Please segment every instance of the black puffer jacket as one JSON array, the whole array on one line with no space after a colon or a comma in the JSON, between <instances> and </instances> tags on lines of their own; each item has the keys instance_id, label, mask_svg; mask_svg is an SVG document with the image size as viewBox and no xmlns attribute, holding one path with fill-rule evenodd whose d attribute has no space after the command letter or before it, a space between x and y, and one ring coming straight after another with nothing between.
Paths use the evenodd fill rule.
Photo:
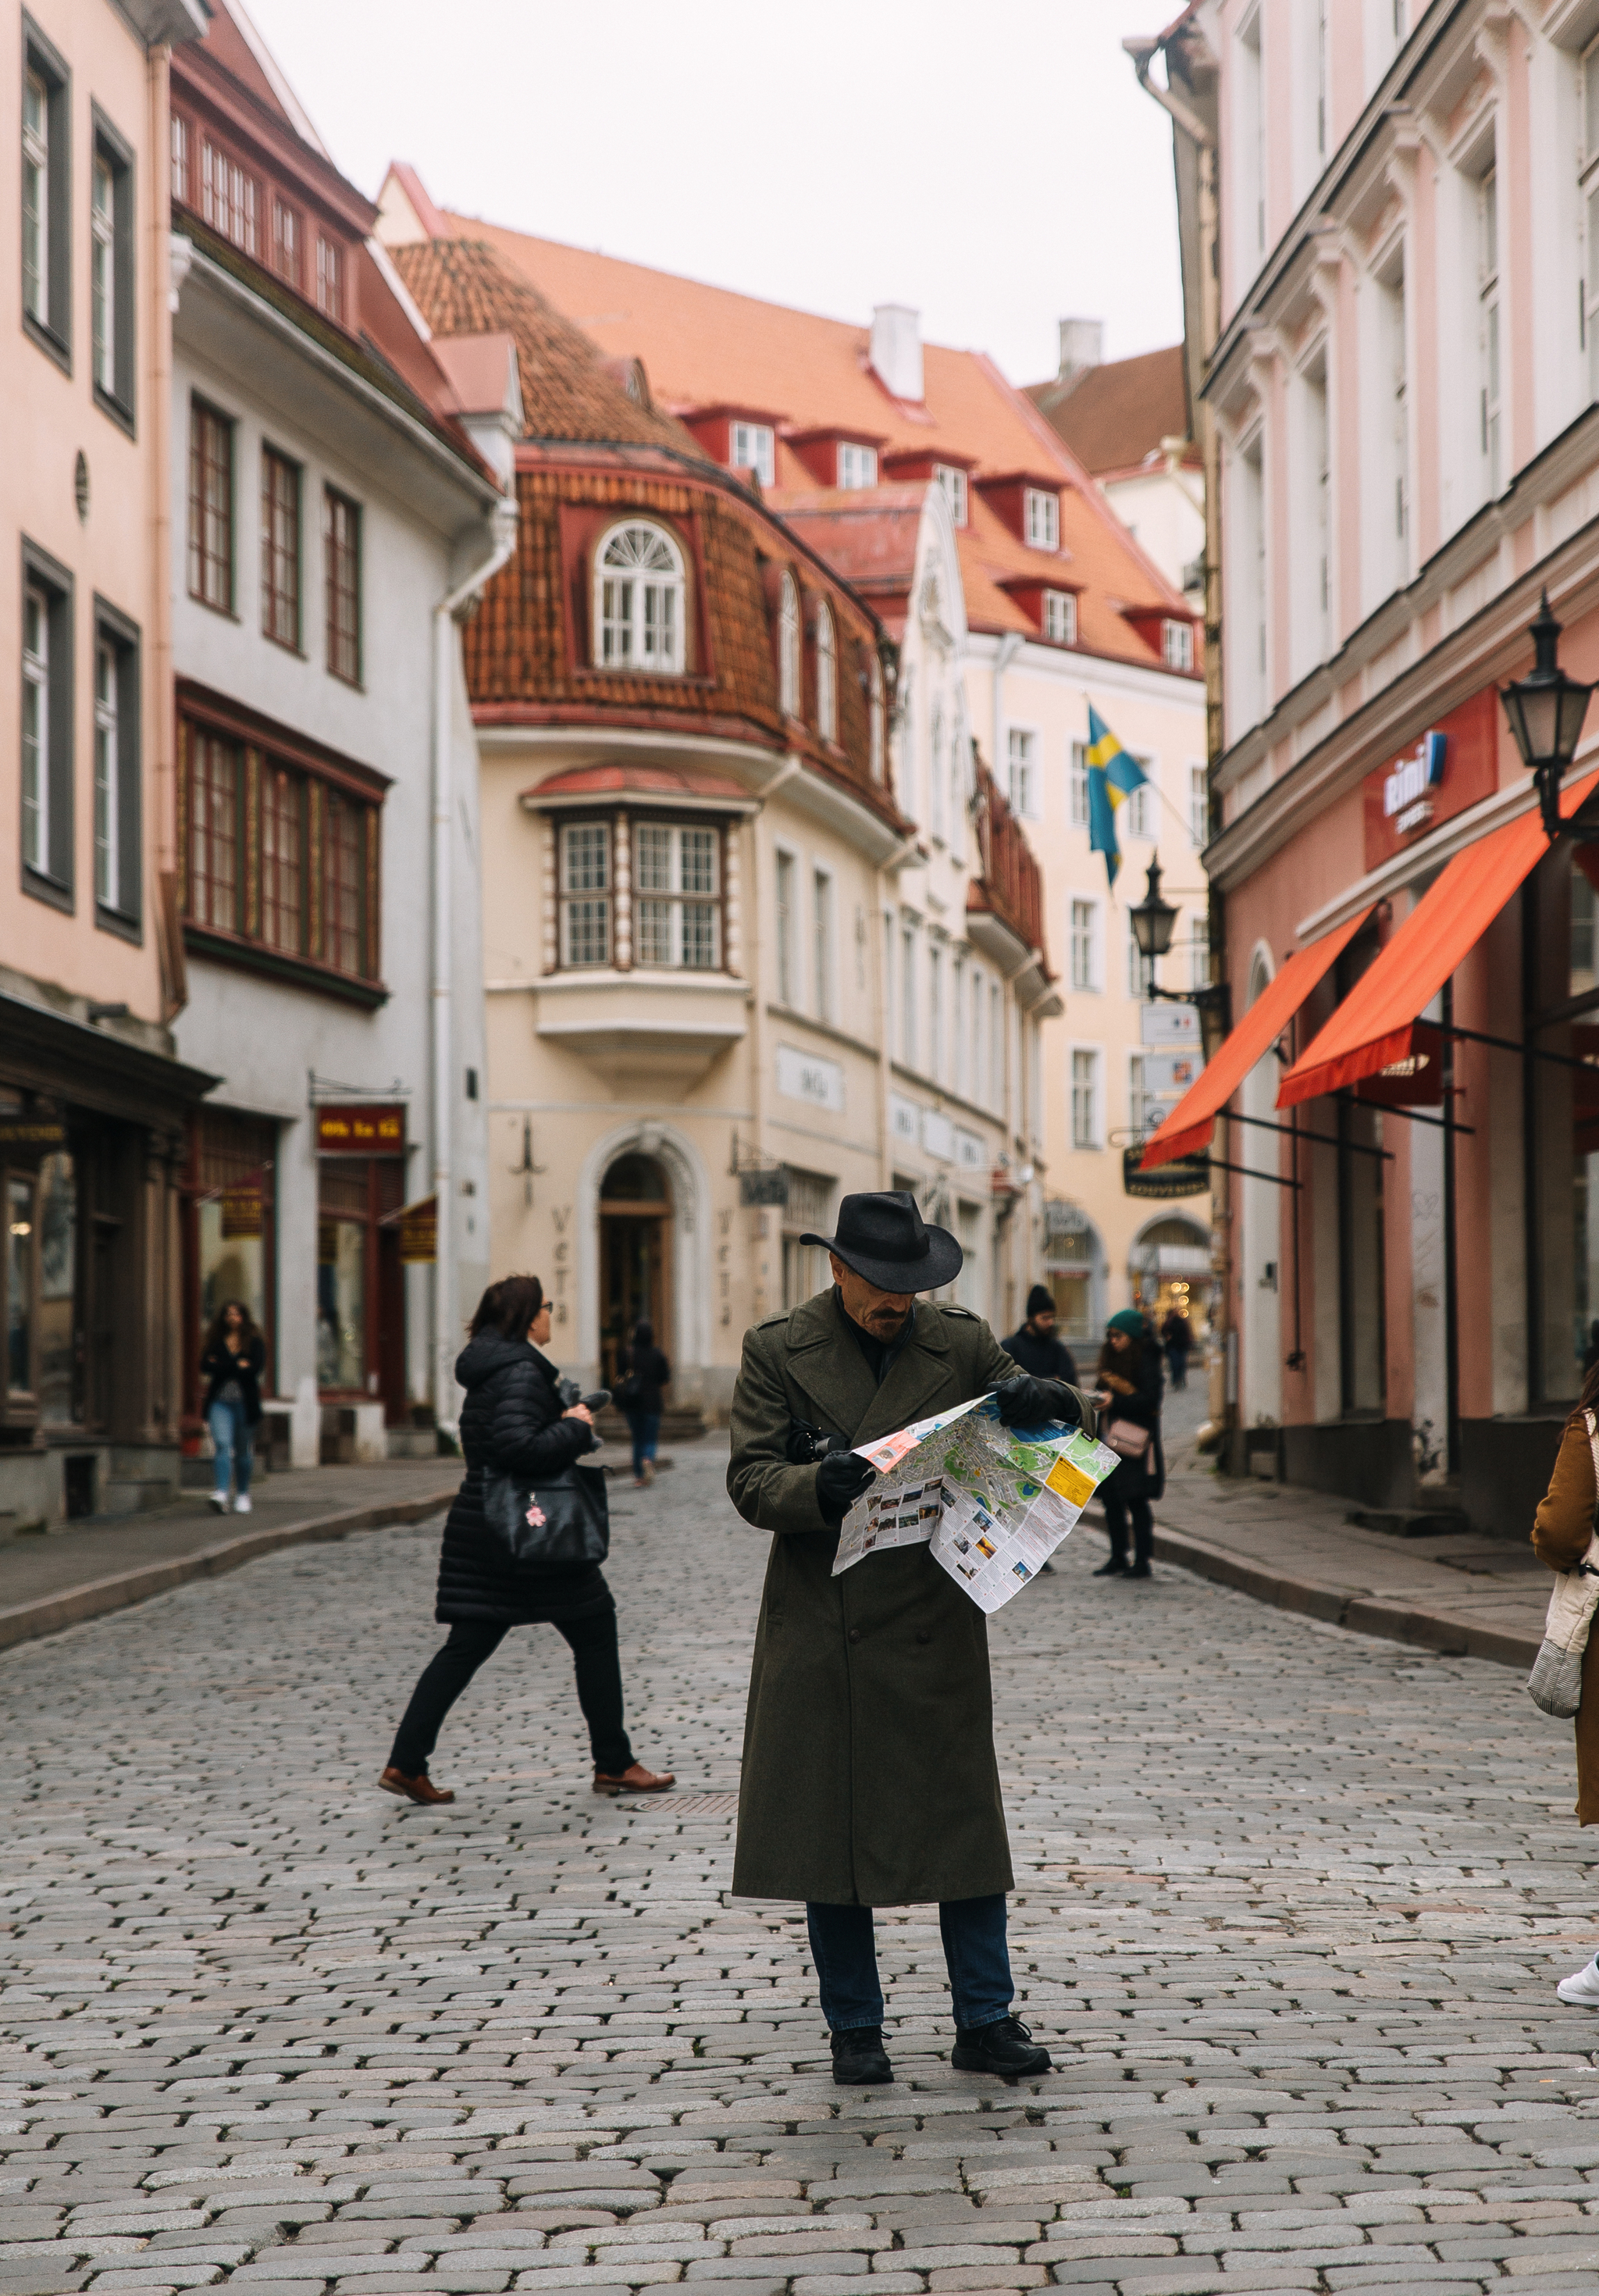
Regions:
<instances>
[{"instance_id":1,"label":"black puffer jacket","mask_svg":"<svg viewBox=\"0 0 1599 2296\"><path fill-rule=\"evenodd\" d=\"M556 1388L557 1372L530 1344L487 1332L471 1341L456 1362L455 1375L467 1392L459 1426L468 1472L447 1520L440 1558L436 1617L441 1621L476 1620L511 1624L569 1619L607 1607L612 1599L598 1564L540 1567L516 1563L488 1531L481 1504L485 1471L502 1470L529 1484L553 1477L598 1443L594 1432L581 1420L567 1419Z\"/></svg>"},{"instance_id":2,"label":"black puffer jacket","mask_svg":"<svg viewBox=\"0 0 1599 2296\"><path fill-rule=\"evenodd\" d=\"M1102 1350L1095 1382L1096 1387L1107 1368L1135 1383L1135 1392L1125 1396L1111 1390L1111 1404L1100 1414L1101 1431L1114 1419L1151 1429L1152 1438L1142 1460L1123 1459L1111 1478L1123 1500L1144 1498L1154 1503L1165 1494L1165 1464L1160 1423L1164 1384L1160 1345L1150 1341L1136 1349L1136 1361L1130 1365L1125 1352L1114 1357Z\"/></svg>"}]
</instances>

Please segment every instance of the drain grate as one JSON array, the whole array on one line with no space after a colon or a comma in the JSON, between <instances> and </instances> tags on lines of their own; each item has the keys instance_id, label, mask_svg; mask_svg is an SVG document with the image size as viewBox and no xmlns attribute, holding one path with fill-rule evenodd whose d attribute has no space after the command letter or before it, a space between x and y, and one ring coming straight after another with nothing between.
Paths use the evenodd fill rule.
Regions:
<instances>
[{"instance_id":1,"label":"drain grate","mask_svg":"<svg viewBox=\"0 0 1599 2296\"><path fill-rule=\"evenodd\" d=\"M729 1816L736 1813L740 1798L736 1792L649 1796L623 1801L622 1806L631 1810L659 1809L676 1816Z\"/></svg>"}]
</instances>

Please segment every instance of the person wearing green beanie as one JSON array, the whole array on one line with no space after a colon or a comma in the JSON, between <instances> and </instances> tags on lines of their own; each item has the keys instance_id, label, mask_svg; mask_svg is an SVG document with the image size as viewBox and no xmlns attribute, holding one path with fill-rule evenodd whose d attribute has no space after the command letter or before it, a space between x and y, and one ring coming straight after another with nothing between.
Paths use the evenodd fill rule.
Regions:
<instances>
[{"instance_id":1,"label":"person wearing green beanie","mask_svg":"<svg viewBox=\"0 0 1599 2296\"><path fill-rule=\"evenodd\" d=\"M1122 1453L1120 1463L1099 1489L1111 1545L1110 1557L1094 1575L1148 1579L1152 1573L1152 1502L1163 1496L1165 1474L1160 1425L1163 1378L1160 1349L1139 1310L1128 1308L1110 1316L1095 1375L1096 1401L1101 1410L1100 1437ZM1133 1534L1133 1560L1128 1562L1128 1522Z\"/></svg>"}]
</instances>

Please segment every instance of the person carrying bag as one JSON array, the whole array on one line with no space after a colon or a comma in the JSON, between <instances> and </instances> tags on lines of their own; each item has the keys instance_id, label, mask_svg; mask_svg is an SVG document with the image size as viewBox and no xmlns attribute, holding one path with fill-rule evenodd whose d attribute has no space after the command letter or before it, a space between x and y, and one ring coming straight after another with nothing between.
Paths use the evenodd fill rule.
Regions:
<instances>
[{"instance_id":1,"label":"person carrying bag","mask_svg":"<svg viewBox=\"0 0 1599 2296\"><path fill-rule=\"evenodd\" d=\"M595 1792L664 1792L676 1782L670 1774L653 1774L635 1759L626 1730L614 1602L599 1565L608 1552L609 1527L603 1470L580 1463L597 1445L591 1408L538 1350L550 1336L550 1311L537 1277L514 1275L490 1286L481 1299L455 1374L466 1393L460 1435L468 1472L446 1521L435 1615L451 1632L416 1684L379 1785L425 1807L453 1802L454 1792L433 1785L427 1767L446 1715L512 1625L548 1622L556 1628L574 1653L578 1697L589 1732Z\"/></svg>"},{"instance_id":2,"label":"person carrying bag","mask_svg":"<svg viewBox=\"0 0 1599 2296\"><path fill-rule=\"evenodd\" d=\"M1567 1422L1547 1491L1538 1509L1530 1540L1540 1561L1560 1576L1550 1606L1546 1638L1527 1687L1542 1710L1564 1718L1574 1716L1578 1792L1575 1814L1580 1827L1599 1823L1599 1660L1594 1655L1599 1641L1589 1630L1599 1598L1599 1538L1595 1538L1595 1513L1599 1501L1599 1365L1585 1379L1578 1406ZM1599 1960L1598 1956L1557 1983L1557 1995L1566 2005L1599 2010Z\"/></svg>"},{"instance_id":3,"label":"person carrying bag","mask_svg":"<svg viewBox=\"0 0 1599 2296\"><path fill-rule=\"evenodd\" d=\"M1160 1424L1163 1385L1160 1350L1136 1309L1125 1309L1110 1317L1095 1374L1095 1403L1101 1413L1099 1440L1117 1453L1122 1463L1099 1488L1111 1553L1094 1575L1148 1579L1152 1573L1152 1503L1162 1496L1166 1481ZM1134 1541L1133 1559L1129 1566L1128 1550L1129 1520Z\"/></svg>"}]
</instances>

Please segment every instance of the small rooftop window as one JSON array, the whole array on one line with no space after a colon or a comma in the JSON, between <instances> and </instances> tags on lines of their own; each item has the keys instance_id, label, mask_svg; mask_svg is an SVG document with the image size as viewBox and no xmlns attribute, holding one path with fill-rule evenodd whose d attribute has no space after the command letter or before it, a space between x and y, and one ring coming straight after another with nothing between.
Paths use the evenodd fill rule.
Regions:
<instances>
[{"instance_id":1,"label":"small rooftop window","mask_svg":"<svg viewBox=\"0 0 1599 2296\"><path fill-rule=\"evenodd\" d=\"M594 666L605 669L680 675L685 664L685 584L682 553L675 541L662 528L637 521L611 529L602 541L595 562Z\"/></svg>"},{"instance_id":2,"label":"small rooftop window","mask_svg":"<svg viewBox=\"0 0 1599 2296\"><path fill-rule=\"evenodd\" d=\"M837 485L841 489L852 490L873 487L877 484L877 453L874 447L841 440L838 445Z\"/></svg>"},{"instance_id":3,"label":"small rooftop window","mask_svg":"<svg viewBox=\"0 0 1599 2296\"><path fill-rule=\"evenodd\" d=\"M1025 539L1030 547L1056 552L1059 547L1059 497L1054 492L1029 487L1024 492L1024 523Z\"/></svg>"},{"instance_id":4,"label":"small rooftop window","mask_svg":"<svg viewBox=\"0 0 1599 2296\"><path fill-rule=\"evenodd\" d=\"M730 463L734 469L752 469L762 487L771 487L775 477L775 433L769 425L735 421L731 426Z\"/></svg>"}]
</instances>

